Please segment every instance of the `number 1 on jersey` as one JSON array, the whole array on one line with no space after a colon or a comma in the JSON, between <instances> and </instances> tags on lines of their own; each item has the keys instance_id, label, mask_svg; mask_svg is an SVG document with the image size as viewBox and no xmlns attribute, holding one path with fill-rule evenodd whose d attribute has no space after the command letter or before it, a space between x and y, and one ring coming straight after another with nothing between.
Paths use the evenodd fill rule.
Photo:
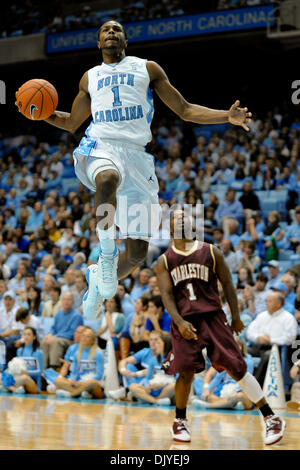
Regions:
<instances>
[{"instance_id":1,"label":"number 1 on jersey","mask_svg":"<svg viewBox=\"0 0 300 470\"><path fill-rule=\"evenodd\" d=\"M122 106L122 102L120 101L119 92L119 86L114 86L116 87L112 87L111 89L114 95L114 99L113 104L114 108L116 106Z\"/></svg>"},{"instance_id":2,"label":"number 1 on jersey","mask_svg":"<svg viewBox=\"0 0 300 470\"><path fill-rule=\"evenodd\" d=\"M192 301L197 299L195 295L192 283L188 283L187 286L187 287L189 291L190 297L189 295L189 300Z\"/></svg>"}]
</instances>

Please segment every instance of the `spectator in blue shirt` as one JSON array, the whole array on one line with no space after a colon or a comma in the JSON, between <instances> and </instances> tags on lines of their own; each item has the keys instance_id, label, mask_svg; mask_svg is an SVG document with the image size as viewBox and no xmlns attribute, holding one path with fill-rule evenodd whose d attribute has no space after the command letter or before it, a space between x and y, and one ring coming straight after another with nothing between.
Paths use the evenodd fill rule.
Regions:
<instances>
[{"instance_id":1,"label":"spectator in blue shirt","mask_svg":"<svg viewBox=\"0 0 300 470\"><path fill-rule=\"evenodd\" d=\"M285 237L286 244L287 248L290 248L295 250L297 246L300 242L300 206L297 206L295 210L295 219L293 223L286 228Z\"/></svg>"},{"instance_id":2,"label":"spectator in blue shirt","mask_svg":"<svg viewBox=\"0 0 300 470\"><path fill-rule=\"evenodd\" d=\"M218 223L222 223L224 231L227 235L228 231L228 228L226 223L229 219L233 218L241 222L243 218L243 207L240 202L235 200L236 193L234 189L229 188L226 193L225 200L221 202L215 212L215 218Z\"/></svg>"},{"instance_id":3,"label":"spectator in blue shirt","mask_svg":"<svg viewBox=\"0 0 300 470\"><path fill-rule=\"evenodd\" d=\"M117 293L120 297L121 301L122 310L125 316L125 320L130 315L134 314L135 309L135 305L132 299L129 294L126 290L126 288L123 284L119 284L117 289Z\"/></svg>"},{"instance_id":4,"label":"spectator in blue shirt","mask_svg":"<svg viewBox=\"0 0 300 470\"><path fill-rule=\"evenodd\" d=\"M131 291L130 296L134 303L135 303L137 299L143 295L144 293L149 292L149 289L148 282L151 275L151 271L150 270L146 268L147 269L142 269L139 274L139 278L138 282L134 284L133 288Z\"/></svg>"},{"instance_id":5,"label":"spectator in blue shirt","mask_svg":"<svg viewBox=\"0 0 300 470\"><path fill-rule=\"evenodd\" d=\"M8 372L4 372L2 376L2 383L6 386L13 392L21 393L28 392L26 393L36 394L41 391L41 376L43 372L43 352L39 347L39 343L36 330L32 327L26 327L23 334L24 346L17 349L17 356L24 360L27 369L14 379ZM5 381L10 379L10 383Z\"/></svg>"},{"instance_id":6,"label":"spectator in blue shirt","mask_svg":"<svg viewBox=\"0 0 300 470\"><path fill-rule=\"evenodd\" d=\"M83 318L80 312L73 308L74 301L72 293L66 292L61 296L62 309L58 311L54 319L54 323L51 329L51 333L45 337L41 344L44 354L44 362L45 370L49 366L53 368L56 368L60 366L60 360L64 355L68 346L72 344L75 331L78 326L83 324Z\"/></svg>"},{"instance_id":7,"label":"spectator in blue shirt","mask_svg":"<svg viewBox=\"0 0 300 470\"><path fill-rule=\"evenodd\" d=\"M27 232L37 232L38 229L42 227L43 223L43 220L44 216L42 203L38 200L34 205L34 210L31 215L30 215L26 225L25 230Z\"/></svg>"},{"instance_id":8,"label":"spectator in blue shirt","mask_svg":"<svg viewBox=\"0 0 300 470\"><path fill-rule=\"evenodd\" d=\"M288 291L286 297L286 302L294 306L295 306L296 299L297 295L296 296L295 288L297 283L295 277L289 273L285 273L281 279L281 282L285 284L287 287Z\"/></svg>"},{"instance_id":9,"label":"spectator in blue shirt","mask_svg":"<svg viewBox=\"0 0 300 470\"><path fill-rule=\"evenodd\" d=\"M227 185L231 183L231 182L234 178L234 174L233 171L228 168L228 164L226 159L225 157L221 157L219 161L219 170L217 170L214 174L211 179L211 183L213 184L215 183Z\"/></svg>"},{"instance_id":10,"label":"spectator in blue shirt","mask_svg":"<svg viewBox=\"0 0 300 470\"><path fill-rule=\"evenodd\" d=\"M170 333L171 323L171 318L167 311L164 310L164 306L162 301L161 296L154 296L149 299L148 305L147 318L145 326L145 334L144 339L147 340L149 339L150 332L154 330L163 335L167 335Z\"/></svg>"}]
</instances>

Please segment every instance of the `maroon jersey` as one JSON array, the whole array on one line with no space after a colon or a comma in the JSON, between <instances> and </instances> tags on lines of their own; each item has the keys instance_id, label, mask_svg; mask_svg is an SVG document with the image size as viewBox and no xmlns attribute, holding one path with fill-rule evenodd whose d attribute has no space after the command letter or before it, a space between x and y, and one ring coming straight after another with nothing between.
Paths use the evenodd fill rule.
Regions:
<instances>
[{"instance_id":1,"label":"maroon jersey","mask_svg":"<svg viewBox=\"0 0 300 470\"><path fill-rule=\"evenodd\" d=\"M189 251L185 252L179 250L172 246L163 254L166 267L170 274L173 285L173 293L179 313L183 316L187 316L193 314L198 314L221 310L222 308L219 295L215 270L215 258L213 252L213 246L207 243L196 241L193 248Z\"/></svg>"}]
</instances>

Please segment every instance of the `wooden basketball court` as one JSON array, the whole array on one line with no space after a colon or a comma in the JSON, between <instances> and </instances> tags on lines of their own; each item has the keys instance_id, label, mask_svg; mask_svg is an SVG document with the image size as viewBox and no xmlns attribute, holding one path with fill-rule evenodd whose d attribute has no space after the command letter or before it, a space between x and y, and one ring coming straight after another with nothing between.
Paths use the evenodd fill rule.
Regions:
<instances>
[{"instance_id":1,"label":"wooden basketball court","mask_svg":"<svg viewBox=\"0 0 300 470\"><path fill-rule=\"evenodd\" d=\"M101 400L74 400L49 396L15 396L2 394L0 398L0 450L17 450L147 450L191 450L195 449L224 450L258 450L269 449L292 450L300 449L299 431L300 427L300 413L283 410L278 414L285 419L287 426L285 436L281 442L273 446L265 446L263 442L263 426L262 419L258 411L199 411L189 408L188 415L192 436L192 442L188 444L173 443L169 431L174 415L174 408L132 404Z\"/></svg>"}]
</instances>

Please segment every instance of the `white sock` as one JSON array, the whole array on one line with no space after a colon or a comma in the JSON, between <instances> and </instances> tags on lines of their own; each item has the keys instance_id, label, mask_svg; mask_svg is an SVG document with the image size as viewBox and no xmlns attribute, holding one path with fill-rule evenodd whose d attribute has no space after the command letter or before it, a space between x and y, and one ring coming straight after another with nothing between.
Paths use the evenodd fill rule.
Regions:
<instances>
[{"instance_id":1,"label":"white sock","mask_svg":"<svg viewBox=\"0 0 300 470\"><path fill-rule=\"evenodd\" d=\"M264 393L261 387L255 377L248 372L244 375L244 376L238 383L242 389L243 391L252 402L256 404L258 402L264 397Z\"/></svg>"},{"instance_id":2,"label":"white sock","mask_svg":"<svg viewBox=\"0 0 300 470\"><path fill-rule=\"evenodd\" d=\"M106 230L102 230L97 227L96 230L100 242L102 254L107 255L109 255L108 256L113 254L115 250L115 232L114 225L113 225Z\"/></svg>"}]
</instances>

